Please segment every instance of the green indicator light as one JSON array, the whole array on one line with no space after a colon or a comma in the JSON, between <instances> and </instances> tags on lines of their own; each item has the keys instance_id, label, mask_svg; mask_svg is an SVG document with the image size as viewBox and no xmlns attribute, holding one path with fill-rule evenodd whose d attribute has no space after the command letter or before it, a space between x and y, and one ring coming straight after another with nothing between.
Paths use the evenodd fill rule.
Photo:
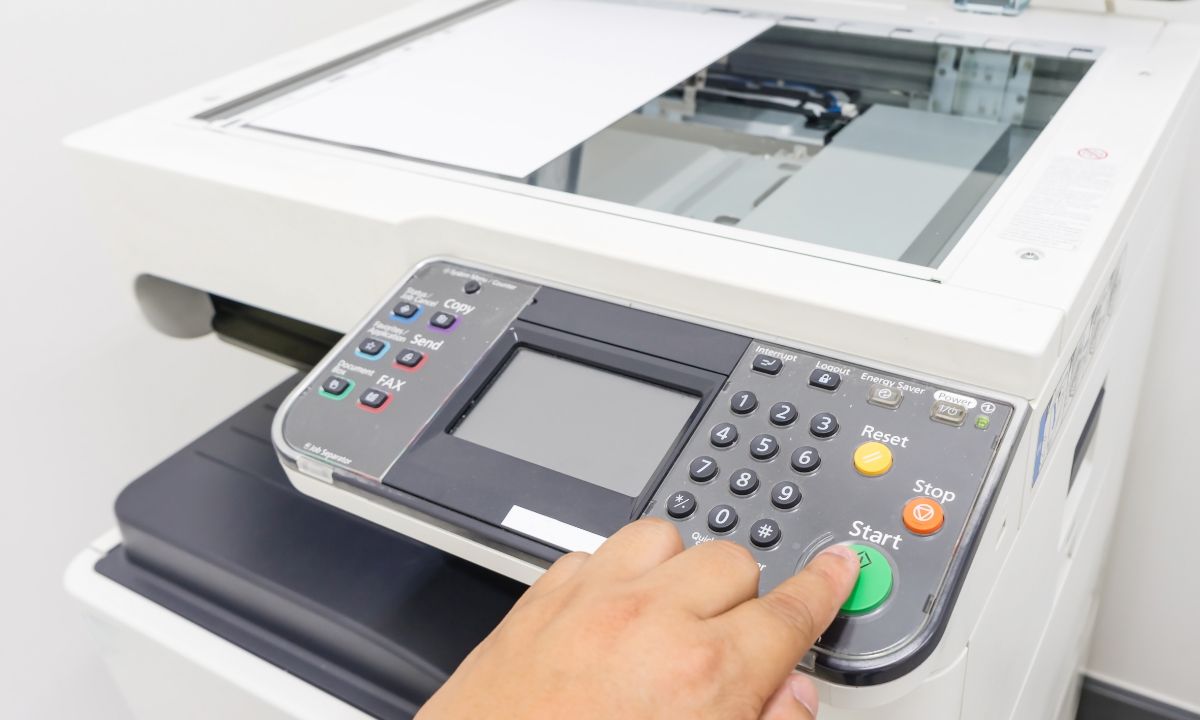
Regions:
<instances>
[{"instance_id":1,"label":"green indicator light","mask_svg":"<svg viewBox=\"0 0 1200 720\"><path fill-rule=\"evenodd\" d=\"M983 430L987 429L990 425L990 417L982 415L975 418L975 427L979 429Z\"/></svg>"},{"instance_id":2,"label":"green indicator light","mask_svg":"<svg viewBox=\"0 0 1200 720\"><path fill-rule=\"evenodd\" d=\"M855 614L864 614L880 606L889 596L893 586L893 576L890 564L882 553L873 547L858 544L848 546L859 556L860 572L855 587L841 609L844 613Z\"/></svg>"}]
</instances>

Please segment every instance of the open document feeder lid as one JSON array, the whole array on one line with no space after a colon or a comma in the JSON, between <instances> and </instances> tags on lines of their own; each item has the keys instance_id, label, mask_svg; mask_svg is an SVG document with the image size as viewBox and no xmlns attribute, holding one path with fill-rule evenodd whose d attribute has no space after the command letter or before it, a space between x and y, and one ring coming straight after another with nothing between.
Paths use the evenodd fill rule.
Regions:
<instances>
[{"instance_id":1,"label":"open document feeder lid","mask_svg":"<svg viewBox=\"0 0 1200 720\"><path fill-rule=\"evenodd\" d=\"M1082 78L1091 62L1062 56L801 27L795 20L763 13L738 13L692 5L638 4L607 0L511 0L480 7L270 91L201 115L224 129L276 133L466 171L735 228L713 232L751 241L769 236L773 245L810 252L819 245L921 266L936 268Z\"/></svg>"}]
</instances>

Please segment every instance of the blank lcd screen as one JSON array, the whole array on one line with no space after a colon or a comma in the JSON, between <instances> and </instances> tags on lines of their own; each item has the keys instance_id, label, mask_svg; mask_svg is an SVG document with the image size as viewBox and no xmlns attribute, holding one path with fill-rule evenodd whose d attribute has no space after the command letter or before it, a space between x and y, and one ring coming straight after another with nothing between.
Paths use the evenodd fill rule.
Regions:
<instances>
[{"instance_id":1,"label":"blank lcd screen","mask_svg":"<svg viewBox=\"0 0 1200 720\"><path fill-rule=\"evenodd\" d=\"M453 432L455 436L505 454L631 497L638 497L700 401L697 397L572 361L521 348Z\"/></svg>"}]
</instances>

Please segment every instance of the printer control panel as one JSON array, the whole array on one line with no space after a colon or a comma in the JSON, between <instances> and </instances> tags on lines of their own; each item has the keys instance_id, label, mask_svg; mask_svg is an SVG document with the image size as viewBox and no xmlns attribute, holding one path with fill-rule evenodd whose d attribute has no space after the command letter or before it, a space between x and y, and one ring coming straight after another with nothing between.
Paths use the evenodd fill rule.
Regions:
<instances>
[{"instance_id":1,"label":"printer control panel","mask_svg":"<svg viewBox=\"0 0 1200 720\"><path fill-rule=\"evenodd\" d=\"M724 538L748 547L760 566L762 592L787 579L823 548L834 543L850 544L860 558L861 578L839 617L817 646L847 658L868 656L904 643L923 627L940 592L963 535L978 510L977 501L1014 408L1009 404L775 344L753 341L655 496L646 513L677 523L686 547Z\"/></svg>"},{"instance_id":2,"label":"printer control panel","mask_svg":"<svg viewBox=\"0 0 1200 720\"><path fill-rule=\"evenodd\" d=\"M1017 400L837 357L448 262L422 264L332 350L278 410L274 440L289 476L317 479L355 496L341 506L477 563L522 579L568 550L593 550L617 529L642 516L661 517L676 526L686 546L721 540L746 546L761 569L760 592L768 591L800 570L820 550L836 542L850 545L860 557L861 577L837 620L818 642L813 666L819 675L848 684L884 683L915 667L933 650L947 622L1028 410ZM336 504L338 495L322 490L318 496ZM378 507L364 513L363 496Z\"/></svg>"},{"instance_id":3,"label":"printer control panel","mask_svg":"<svg viewBox=\"0 0 1200 720\"><path fill-rule=\"evenodd\" d=\"M351 470L361 476L379 480L534 295L537 287L447 264L426 265L346 338L342 346L323 360L315 383L292 403L283 428L288 444L339 469Z\"/></svg>"}]
</instances>

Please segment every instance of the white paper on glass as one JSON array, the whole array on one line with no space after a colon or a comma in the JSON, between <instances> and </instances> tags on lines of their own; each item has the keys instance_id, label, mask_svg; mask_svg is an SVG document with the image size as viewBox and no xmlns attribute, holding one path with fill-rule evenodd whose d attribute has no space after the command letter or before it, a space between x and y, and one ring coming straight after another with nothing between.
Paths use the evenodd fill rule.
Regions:
<instances>
[{"instance_id":1,"label":"white paper on glass","mask_svg":"<svg viewBox=\"0 0 1200 720\"><path fill-rule=\"evenodd\" d=\"M774 21L725 13L633 5L595 0L515 0L408 43L353 69L321 89L308 88L274 103L249 126L513 177L524 177L769 28Z\"/></svg>"}]
</instances>

